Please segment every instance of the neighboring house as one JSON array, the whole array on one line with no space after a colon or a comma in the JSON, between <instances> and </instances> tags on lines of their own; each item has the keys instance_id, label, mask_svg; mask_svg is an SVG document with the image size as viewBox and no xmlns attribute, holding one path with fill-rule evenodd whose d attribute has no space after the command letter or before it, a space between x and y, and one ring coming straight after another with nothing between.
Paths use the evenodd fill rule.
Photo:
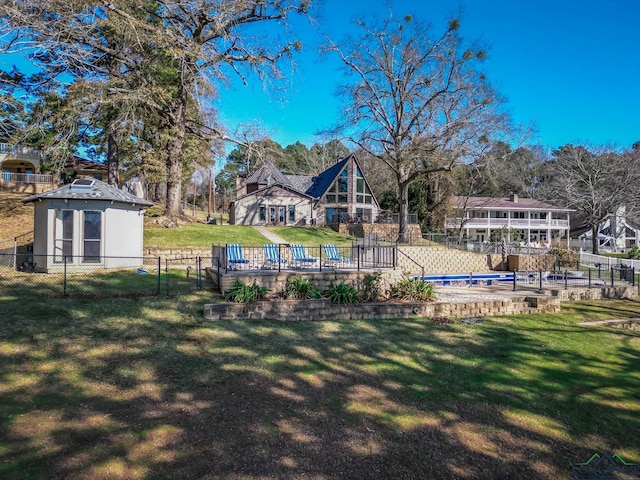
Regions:
<instances>
[{"instance_id":1,"label":"neighboring house","mask_svg":"<svg viewBox=\"0 0 640 480\"><path fill-rule=\"evenodd\" d=\"M107 165L82 158L74 155L65 162L62 172L58 175L47 173L39 173L42 169L44 159L39 149L21 145L12 145L0 140L0 184L4 188L17 189L23 191L25 186L34 186L31 191L35 192L48 190L60 184L69 183L76 178L94 178L106 182L108 178L108 170ZM124 179L121 173L120 184Z\"/></svg>"},{"instance_id":2,"label":"neighboring house","mask_svg":"<svg viewBox=\"0 0 640 480\"><path fill-rule=\"evenodd\" d=\"M377 219L380 209L358 162L354 155L349 155L315 177L296 175L288 176L279 171L272 162L268 162L256 172L245 178L238 176L237 187L238 197L231 203L230 214L230 223L237 225L307 225L311 224L320 225L343 223L371 223Z\"/></svg>"},{"instance_id":3,"label":"neighboring house","mask_svg":"<svg viewBox=\"0 0 640 480\"><path fill-rule=\"evenodd\" d=\"M631 247L640 245L640 227L633 222L627 217L626 208L622 205L615 213L608 216L599 226L598 230L599 250L621 251ZM572 234L577 235L579 240L579 246L590 250L592 246L592 232L590 227L582 226L572 230Z\"/></svg>"},{"instance_id":4,"label":"neighboring house","mask_svg":"<svg viewBox=\"0 0 640 480\"><path fill-rule=\"evenodd\" d=\"M480 242L496 240L505 235L510 236L514 234L525 242L530 242L550 244L552 240L566 238L568 246L570 227L570 213L572 209L560 208L537 200L526 198L518 198L518 194L513 194L506 198L476 197L453 197L453 215L445 218L445 229L463 233L466 237Z\"/></svg>"},{"instance_id":5,"label":"neighboring house","mask_svg":"<svg viewBox=\"0 0 640 480\"><path fill-rule=\"evenodd\" d=\"M60 175L61 183L69 183L76 178L93 178L104 182L108 182L108 168L106 164L96 162L73 155L65 162L64 170Z\"/></svg>"},{"instance_id":6,"label":"neighboring house","mask_svg":"<svg viewBox=\"0 0 640 480\"><path fill-rule=\"evenodd\" d=\"M11 145L0 138L0 184L4 188L15 188L25 184L32 185L43 185L50 188L54 183L54 175L38 173L43 161L41 153L38 149L19 145Z\"/></svg>"},{"instance_id":7,"label":"neighboring house","mask_svg":"<svg viewBox=\"0 0 640 480\"><path fill-rule=\"evenodd\" d=\"M105 268L137 267L142 265L144 208L153 205L148 201L144 200L95 179L76 179L71 183L50 191L31 196L23 200L24 203L34 203L34 228L33 261L36 265L35 270L44 272L60 270L64 267L66 257L66 270L90 270L96 267Z\"/></svg>"}]
</instances>

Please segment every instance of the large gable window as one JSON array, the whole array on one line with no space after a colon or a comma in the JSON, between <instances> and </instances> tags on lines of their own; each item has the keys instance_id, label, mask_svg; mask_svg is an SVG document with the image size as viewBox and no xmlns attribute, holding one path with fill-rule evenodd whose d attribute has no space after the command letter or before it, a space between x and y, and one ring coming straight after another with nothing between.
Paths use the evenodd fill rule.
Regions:
<instances>
[{"instance_id":1,"label":"large gable window","mask_svg":"<svg viewBox=\"0 0 640 480\"><path fill-rule=\"evenodd\" d=\"M348 168L345 168L331 186L328 190L325 199L326 203L331 203L344 204L348 203Z\"/></svg>"},{"instance_id":2,"label":"large gable window","mask_svg":"<svg viewBox=\"0 0 640 480\"><path fill-rule=\"evenodd\" d=\"M365 204L372 204L372 194L362 174L358 168L356 168L356 203Z\"/></svg>"}]
</instances>

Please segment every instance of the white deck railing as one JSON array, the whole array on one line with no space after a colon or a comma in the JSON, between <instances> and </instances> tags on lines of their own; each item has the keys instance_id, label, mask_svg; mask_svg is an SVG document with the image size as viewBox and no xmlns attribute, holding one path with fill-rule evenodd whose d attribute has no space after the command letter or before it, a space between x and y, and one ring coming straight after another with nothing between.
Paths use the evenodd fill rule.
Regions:
<instances>
[{"instance_id":1,"label":"white deck railing","mask_svg":"<svg viewBox=\"0 0 640 480\"><path fill-rule=\"evenodd\" d=\"M459 228L464 221L464 227L473 228L501 228L509 226L514 228L521 227L544 228L567 228L569 224L568 220L556 219L530 219L486 218L470 218L466 219L459 218L446 218L446 228Z\"/></svg>"},{"instance_id":2,"label":"white deck railing","mask_svg":"<svg viewBox=\"0 0 640 480\"><path fill-rule=\"evenodd\" d=\"M43 174L14 173L10 172L2 172L0 178L1 182L15 182L19 183L42 184L53 184L54 180L53 175Z\"/></svg>"}]
</instances>

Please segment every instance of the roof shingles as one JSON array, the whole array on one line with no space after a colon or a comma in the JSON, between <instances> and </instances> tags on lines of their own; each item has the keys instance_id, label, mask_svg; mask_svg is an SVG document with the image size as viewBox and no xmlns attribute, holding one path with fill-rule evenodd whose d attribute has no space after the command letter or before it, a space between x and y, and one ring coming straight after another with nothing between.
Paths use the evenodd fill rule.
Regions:
<instances>
[{"instance_id":1,"label":"roof shingles","mask_svg":"<svg viewBox=\"0 0 640 480\"><path fill-rule=\"evenodd\" d=\"M58 199L100 200L103 201L110 201L122 203L133 204L141 206L152 206L153 203L100 181L96 179L91 186L83 186L79 188L70 184L64 185L56 189L30 196L22 200L24 204L41 200Z\"/></svg>"}]
</instances>

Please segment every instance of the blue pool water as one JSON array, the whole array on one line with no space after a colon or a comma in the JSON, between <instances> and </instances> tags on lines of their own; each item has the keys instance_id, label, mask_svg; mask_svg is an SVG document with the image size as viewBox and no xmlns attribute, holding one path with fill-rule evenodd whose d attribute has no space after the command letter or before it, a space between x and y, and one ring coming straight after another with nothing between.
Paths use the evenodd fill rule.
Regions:
<instances>
[{"instance_id":1,"label":"blue pool water","mask_svg":"<svg viewBox=\"0 0 640 480\"><path fill-rule=\"evenodd\" d=\"M444 286L495 285L509 283L513 283L514 275L512 272L507 272L503 273L451 274L439 274L425 275L421 277L417 276L412 277L415 279L421 279L438 286Z\"/></svg>"}]
</instances>

